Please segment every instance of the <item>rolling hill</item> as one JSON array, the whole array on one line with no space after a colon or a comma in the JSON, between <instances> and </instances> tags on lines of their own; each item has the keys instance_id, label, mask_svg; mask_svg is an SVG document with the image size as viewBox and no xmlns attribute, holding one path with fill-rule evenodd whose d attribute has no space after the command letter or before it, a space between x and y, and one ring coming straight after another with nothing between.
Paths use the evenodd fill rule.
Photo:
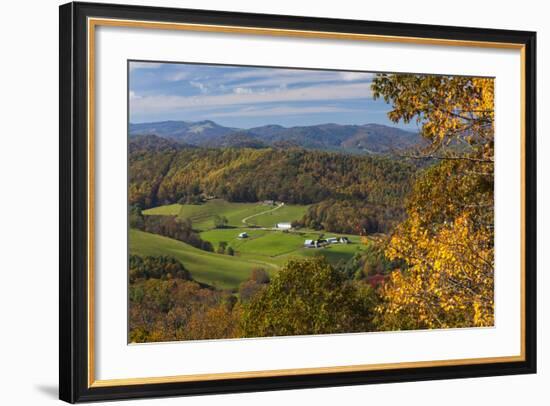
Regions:
<instances>
[{"instance_id":1,"label":"rolling hill","mask_svg":"<svg viewBox=\"0 0 550 406\"><path fill-rule=\"evenodd\" d=\"M414 167L408 163L372 155L352 155L296 148L281 150L274 148L222 148L218 149L194 147L163 151L154 150L131 152L129 158L129 205L137 204L143 209L174 203L196 203L204 196L216 197L230 202L253 203L266 200L273 200L290 204L306 205L323 201L329 198L359 200L366 204L389 206L401 206L410 186L410 180L415 171Z\"/></svg>"},{"instance_id":2,"label":"rolling hill","mask_svg":"<svg viewBox=\"0 0 550 406\"><path fill-rule=\"evenodd\" d=\"M286 146L290 145L309 149L346 152L353 153L383 154L398 150L408 149L421 145L423 141L417 133L403 130L398 128L379 124L352 125L326 124L307 126L284 127L279 125L268 125L246 129L240 129L225 127L209 120L196 122L172 121L145 123L130 123L129 132L131 137L136 137L140 135L156 135L160 137L191 145L205 147L215 147L254 148Z\"/></svg>"},{"instance_id":3,"label":"rolling hill","mask_svg":"<svg viewBox=\"0 0 550 406\"><path fill-rule=\"evenodd\" d=\"M174 121L168 121L144 123L130 123L129 128L129 132L130 136L143 135L156 135L163 138L166 138L193 145L201 145L229 134L237 131L237 129L221 126L212 121L206 120L196 122Z\"/></svg>"},{"instance_id":4,"label":"rolling hill","mask_svg":"<svg viewBox=\"0 0 550 406\"><path fill-rule=\"evenodd\" d=\"M143 211L143 215L171 215L191 219L194 228L202 231L214 228L214 216L223 216L228 220L227 227L233 228L246 226L269 227L274 227L279 222L290 222L300 220L306 212L309 207L308 205L293 205L287 204L279 206L275 206L265 205L261 203L242 203L230 202L220 199L213 199L203 204L195 205L170 204L149 209Z\"/></svg>"},{"instance_id":5,"label":"rolling hill","mask_svg":"<svg viewBox=\"0 0 550 406\"><path fill-rule=\"evenodd\" d=\"M203 251L193 247L183 242L158 235L131 229L129 233L130 253L142 256L157 256L162 255L174 257L183 264L190 272L194 280L203 283L220 288L235 288L240 283L248 278L252 269L256 267L262 267L269 271L277 268L277 266L260 260L245 259Z\"/></svg>"},{"instance_id":6,"label":"rolling hill","mask_svg":"<svg viewBox=\"0 0 550 406\"><path fill-rule=\"evenodd\" d=\"M320 249L303 248L304 239L314 239L319 238L319 232L311 231L284 233L280 231L240 228L242 229L214 229L201 233L201 238L210 241L215 247L222 241L227 242L237 253L233 256L200 250L180 241L162 236L133 229L129 233L130 254L143 256L169 256L174 258L184 265L189 271L193 279L201 283L223 289L235 289L250 276L251 271L255 268L263 268L269 273L277 272L288 260L323 255L333 265L349 260L357 252L365 249L365 245L361 241L359 236L347 235L352 244L336 244ZM245 229L250 237L246 239L239 239L238 234Z\"/></svg>"},{"instance_id":7,"label":"rolling hill","mask_svg":"<svg viewBox=\"0 0 550 406\"><path fill-rule=\"evenodd\" d=\"M239 131L237 132L231 133L222 137L203 144L202 146L217 148L225 148L229 147L234 148L265 148L269 146L269 144L259 139L255 136L245 131Z\"/></svg>"},{"instance_id":8,"label":"rolling hill","mask_svg":"<svg viewBox=\"0 0 550 406\"><path fill-rule=\"evenodd\" d=\"M227 227L239 227L243 225L242 219L263 212L269 208L263 205L256 203L234 203L219 199L213 199L204 204L196 205L189 205L173 204L153 208L143 211L143 215L176 215L182 218L187 218L191 220L195 229L202 230L206 230L214 228L214 218L216 215L225 217L228 220Z\"/></svg>"}]
</instances>

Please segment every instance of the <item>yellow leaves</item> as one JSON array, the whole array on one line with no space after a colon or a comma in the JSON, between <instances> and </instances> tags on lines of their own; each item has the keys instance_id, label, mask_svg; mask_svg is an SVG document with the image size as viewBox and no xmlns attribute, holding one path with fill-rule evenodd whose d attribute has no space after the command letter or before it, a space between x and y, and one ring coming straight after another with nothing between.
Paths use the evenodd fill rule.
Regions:
<instances>
[{"instance_id":1,"label":"yellow leaves","mask_svg":"<svg viewBox=\"0 0 550 406\"><path fill-rule=\"evenodd\" d=\"M470 145L482 145L493 139L494 105L494 79L451 76L419 75L404 74L378 74L372 85L373 94L375 98L382 97L393 105L393 109L388 114L389 118L395 122L402 120L409 123L415 116L417 121L422 127L422 135L431 142L430 150L434 151L445 145L460 138L464 139L472 134L477 135L469 139Z\"/></svg>"},{"instance_id":2,"label":"yellow leaves","mask_svg":"<svg viewBox=\"0 0 550 406\"><path fill-rule=\"evenodd\" d=\"M376 310L381 314L389 314L393 320L397 314L409 322L414 321L415 328L430 328L480 326L493 325L493 263L492 232L486 229L475 229L468 214L464 213L453 222L442 227L432 236L418 225L419 216L413 214L400 227L390 242L385 254L392 259L403 259L409 266L406 272L393 272L381 292L383 303Z\"/></svg>"},{"instance_id":3,"label":"yellow leaves","mask_svg":"<svg viewBox=\"0 0 550 406\"><path fill-rule=\"evenodd\" d=\"M407 203L408 218L395 229L384 254L391 260L403 261L407 266L403 272L394 272L382 290L383 302L377 309L387 329L481 326L491 325L494 321L493 287L494 275L493 189L494 155L494 80L489 78L399 74L380 74L374 81L372 87L374 97L382 97L394 107L389 114L391 119L409 121L415 117L422 126L421 135L432 144L424 152L429 155L449 145L464 145L464 149L450 148L439 154L444 158L441 162L426 169L416 181Z\"/></svg>"}]
</instances>

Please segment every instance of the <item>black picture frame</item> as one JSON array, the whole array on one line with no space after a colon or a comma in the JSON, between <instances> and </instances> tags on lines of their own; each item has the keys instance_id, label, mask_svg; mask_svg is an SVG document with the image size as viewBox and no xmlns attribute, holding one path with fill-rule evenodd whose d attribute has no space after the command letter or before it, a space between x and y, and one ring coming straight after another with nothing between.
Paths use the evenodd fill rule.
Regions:
<instances>
[{"instance_id":1,"label":"black picture frame","mask_svg":"<svg viewBox=\"0 0 550 406\"><path fill-rule=\"evenodd\" d=\"M60 62L60 101L59 112L60 134L60 207L59 298L60 334L59 351L60 355L59 396L63 401L75 402L170 396L229 393L397 382L536 373L536 104L536 36L535 32L333 19L135 6L75 2L60 6L60 32L59 36ZM299 375L229 379L189 382L156 383L93 387L88 384L88 281L86 277L88 262L88 233L87 212L89 199L87 185L87 113L87 17L95 17L181 23L189 23L309 31L338 32L387 36L519 44L524 47L525 57L524 109L525 153L524 179L525 275L524 361L407 368L356 372L315 373Z\"/></svg>"}]
</instances>

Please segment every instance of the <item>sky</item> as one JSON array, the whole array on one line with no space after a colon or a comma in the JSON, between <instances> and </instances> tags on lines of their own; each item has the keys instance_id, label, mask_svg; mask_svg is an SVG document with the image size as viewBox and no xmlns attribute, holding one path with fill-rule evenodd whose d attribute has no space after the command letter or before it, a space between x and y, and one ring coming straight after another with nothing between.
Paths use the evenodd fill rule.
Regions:
<instances>
[{"instance_id":1,"label":"sky","mask_svg":"<svg viewBox=\"0 0 550 406\"><path fill-rule=\"evenodd\" d=\"M129 62L129 94L130 122L135 123L171 120L194 121L211 120L228 127L247 128L270 124L278 124L286 127L311 125L327 123L348 124L364 124L371 123L384 124L410 130L416 130L416 124L393 123L386 116L391 107L382 100L373 100L370 87L374 74L366 72L311 70L176 63Z\"/></svg>"}]
</instances>

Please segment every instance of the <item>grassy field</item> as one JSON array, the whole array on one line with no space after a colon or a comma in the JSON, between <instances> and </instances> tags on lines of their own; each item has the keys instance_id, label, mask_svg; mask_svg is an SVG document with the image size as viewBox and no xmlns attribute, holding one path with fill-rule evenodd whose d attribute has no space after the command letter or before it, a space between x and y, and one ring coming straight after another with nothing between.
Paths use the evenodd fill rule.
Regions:
<instances>
[{"instance_id":1,"label":"grassy field","mask_svg":"<svg viewBox=\"0 0 550 406\"><path fill-rule=\"evenodd\" d=\"M234 256L213 253L200 250L181 242L164 237L133 230L130 233L130 252L142 255L170 255L181 261L197 281L223 288L234 289L247 278L254 267L262 267L271 272L284 265L289 259L311 257L317 255L323 255L333 264L348 260L359 250L364 248L359 236L346 235L352 244L335 244L319 249L302 247L306 239L318 239L321 233L313 230L294 230L287 232L270 229L278 222L290 222L302 217L308 206L284 205L277 208L259 203L231 203L216 199L201 205L181 205L177 204L158 207L143 212L147 215L177 215L191 219L195 229L202 230L199 235L203 240L211 242L216 249L223 240L236 251ZM214 229L213 217L217 214L225 216L228 220L228 228ZM325 238L344 235L324 232ZM246 231L249 237L242 239L238 237L240 233ZM266 228L255 228L248 226L261 227ZM247 219L245 224L242 219Z\"/></svg>"},{"instance_id":2,"label":"grassy field","mask_svg":"<svg viewBox=\"0 0 550 406\"><path fill-rule=\"evenodd\" d=\"M197 281L221 288L234 288L249 277L251 270L256 267L262 267L269 271L277 268L277 266L263 261L217 254L200 250L182 242L154 234L134 230L130 230L129 240L130 244L130 253L145 256L157 256L164 255L171 256L177 259L190 271L193 278Z\"/></svg>"},{"instance_id":3,"label":"grassy field","mask_svg":"<svg viewBox=\"0 0 550 406\"><path fill-rule=\"evenodd\" d=\"M237 248L237 252L245 256L248 254L256 254L260 253L264 256L270 258L292 253L304 245L304 237L293 233L284 233L280 231L270 231L259 238L252 239L242 244L242 246Z\"/></svg>"},{"instance_id":4,"label":"grassy field","mask_svg":"<svg viewBox=\"0 0 550 406\"><path fill-rule=\"evenodd\" d=\"M247 223L263 227L275 227L277 223L282 222L291 222L295 220L300 220L306 212L309 206L305 205L289 205L285 204L285 205L277 209L264 214L261 214L247 220Z\"/></svg>"},{"instance_id":5,"label":"grassy field","mask_svg":"<svg viewBox=\"0 0 550 406\"><path fill-rule=\"evenodd\" d=\"M222 240L226 242L235 249L240 249L245 244L255 239L265 236L270 231L259 229L237 228L231 228L227 229L213 229L199 233L203 240L210 241L216 248ZM241 232L245 232L249 235L249 239L241 239L237 237Z\"/></svg>"},{"instance_id":6,"label":"grassy field","mask_svg":"<svg viewBox=\"0 0 550 406\"><path fill-rule=\"evenodd\" d=\"M351 244L335 244L319 250L317 249L309 249L303 248L298 251L297 254L302 257L310 257L316 255L321 255L325 256L330 263L335 264L341 261L346 261L350 259L356 252L361 250L366 247L358 241Z\"/></svg>"},{"instance_id":7,"label":"grassy field","mask_svg":"<svg viewBox=\"0 0 550 406\"><path fill-rule=\"evenodd\" d=\"M157 207L143 211L143 215L177 215L183 218L190 218L194 227L201 230L206 230L214 228L214 215L225 216L228 220L228 226L233 227L239 227L243 225L242 220L247 217L270 209L272 207L256 203L234 203L219 199L214 199L203 204L197 205L185 204L187 205L175 204Z\"/></svg>"},{"instance_id":8,"label":"grassy field","mask_svg":"<svg viewBox=\"0 0 550 406\"><path fill-rule=\"evenodd\" d=\"M240 283L248 278L253 268L261 267L272 272L285 264L288 260L323 255L333 264L350 259L357 251L364 248L357 236L348 236L352 244L334 244L321 249L303 248L304 239L318 238L318 234L313 232L299 233L284 233L280 231L258 230L248 230L250 237L246 239L238 239L237 234L244 229L224 229L207 231L201 234L201 238L210 241L217 247L220 241L225 241L236 250L235 256L224 255L200 250L182 242L165 237L136 230L130 230L130 252L143 256L149 255L153 256L164 255L175 257L191 272L193 278L197 281L221 288L236 289Z\"/></svg>"},{"instance_id":9,"label":"grassy field","mask_svg":"<svg viewBox=\"0 0 550 406\"><path fill-rule=\"evenodd\" d=\"M200 233L201 239L211 242L216 248L222 240L235 249L238 254L242 256L251 255L259 255L267 258L271 258L293 253L298 253L299 256L309 256L309 254L303 254L302 252L328 251L345 255L354 250L360 244L360 236L328 233L324 233L325 237L340 236L347 236L352 244L337 244L331 245L323 250L302 248L306 239L319 239L321 232L310 230L285 232L272 230L248 228L242 227L243 228L223 229L213 229ZM240 232L247 232L248 238L239 238Z\"/></svg>"},{"instance_id":10,"label":"grassy field","mask_svg":"<svg viewBox=\"0 0 550 406\"><path fill-rule=\"evenodd\" d=\"M238 203L230 202L220 199L213 199L203 204L197 205L185 204L187 205L175 204L161 206L142 211L144 215L177 215L183 218L190 218L195 228L201 230L208 230L214 228L214 215L225 216L228 220L228 227L242 227L247 224L262 227L273 227L279 222L291 222L295 220L299 220L305 213L309 206L303 205L284 205L278 208L260 203ZM242 220L248 218L245 224Z\"/></svg>"}]
</instances>

